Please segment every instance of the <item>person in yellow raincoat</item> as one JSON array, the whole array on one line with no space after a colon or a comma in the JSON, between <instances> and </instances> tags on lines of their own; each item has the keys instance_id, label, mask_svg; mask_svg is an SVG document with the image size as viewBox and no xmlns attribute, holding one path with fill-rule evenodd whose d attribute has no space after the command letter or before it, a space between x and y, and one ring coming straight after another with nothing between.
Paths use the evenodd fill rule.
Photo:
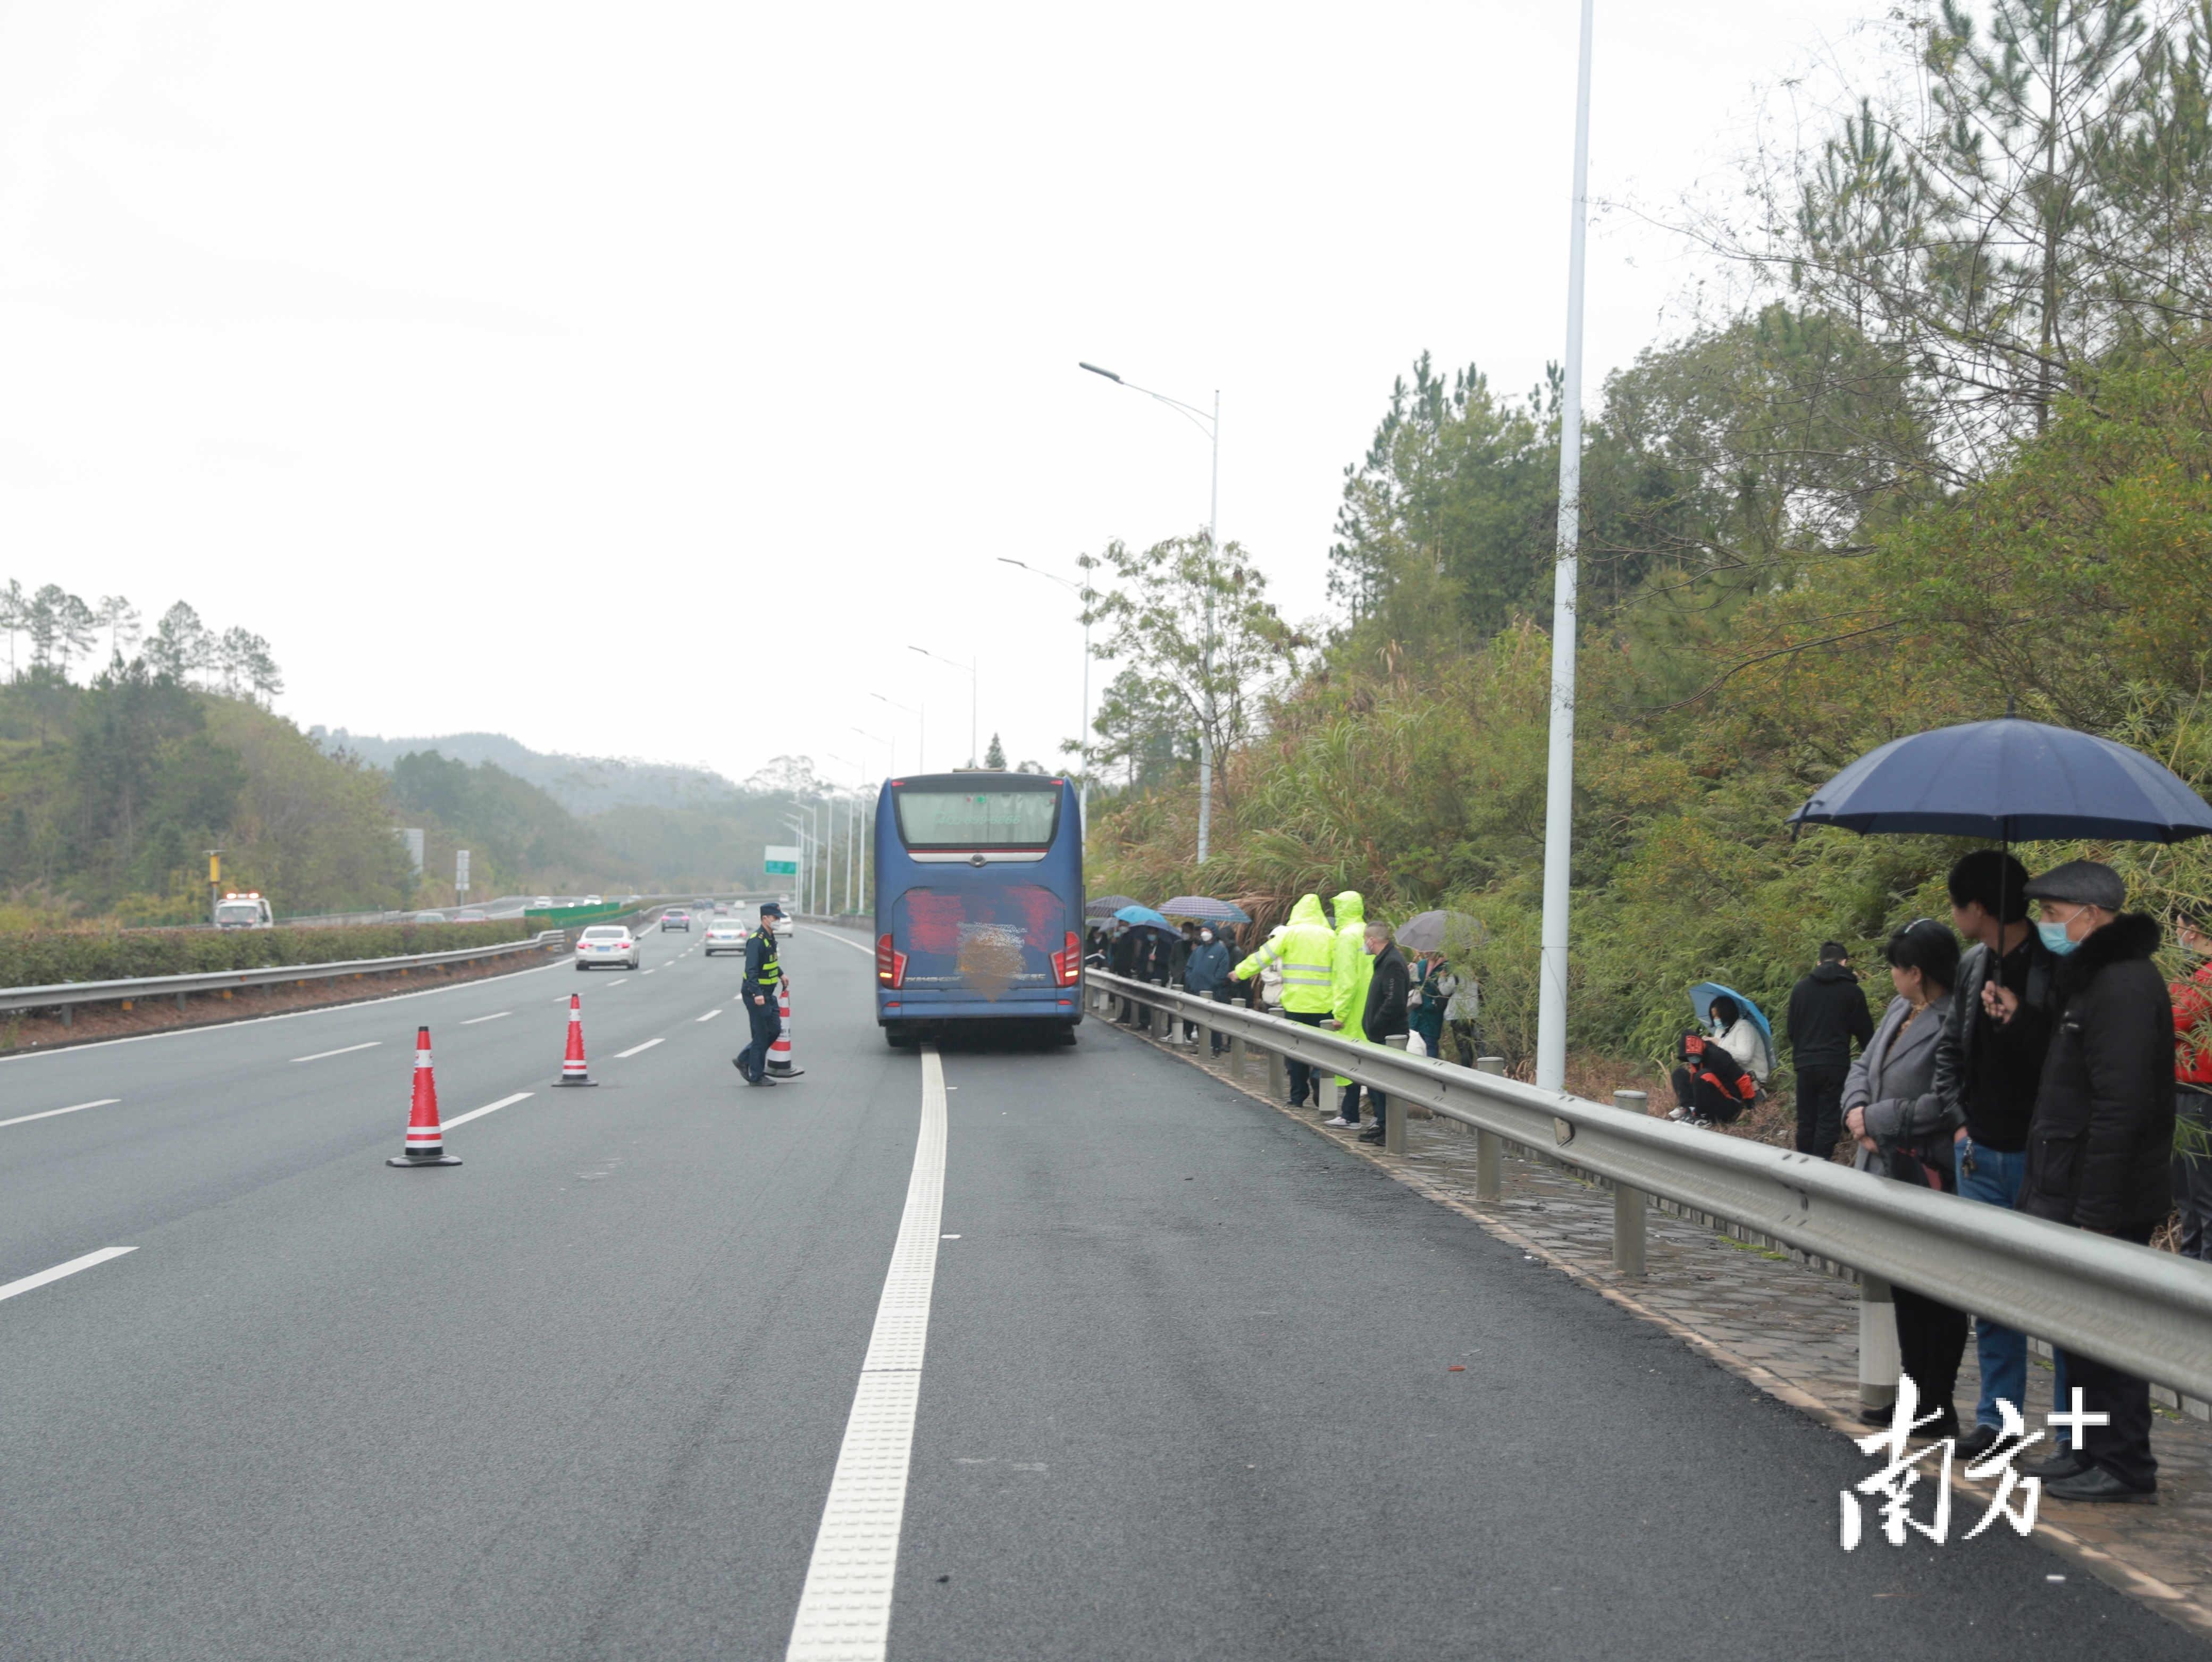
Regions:
<instances>
[{"instance_id":1,"label":"person in yellow raincoat","mask_svg":"<svg viewBox=\"0 0 2212 1662\"><path fill-rule=\"evenodd\" d=\"M1363 1022L1368 987L1373 971L1373 961L1365 949L1364 900L1358 892L1346 889L1334 898L1335 935L1331 963L1330 1007L1344 1038L1358 1043L1364 1040ZM1334 1080L1341 1094L1337 1116L1323 1123L1332 1125L1357 1125L1359 1122L1360 1088L1343 1076Z\"/></svg>"},{"instance_id":2,"label":"person in yellow raincoat","mask_svg":"<svg viewBox=\"0 0 2212 1662\"><path fill-rule=\"evenodd\" d=\"M1307 894L1297 900L1286 923L1231 971L1232 980L1247 980L1272 964L1279 966L1282 975L1282 1013L1289 1021L1319 1028L1333 1010L1334 939L1316 894ZM1310 1064L1289 1058L1289 1107L1304 1107L1310 1094L1316 1106L1321 1107L1319 1083Z\"/></svg>"}]
</instances>

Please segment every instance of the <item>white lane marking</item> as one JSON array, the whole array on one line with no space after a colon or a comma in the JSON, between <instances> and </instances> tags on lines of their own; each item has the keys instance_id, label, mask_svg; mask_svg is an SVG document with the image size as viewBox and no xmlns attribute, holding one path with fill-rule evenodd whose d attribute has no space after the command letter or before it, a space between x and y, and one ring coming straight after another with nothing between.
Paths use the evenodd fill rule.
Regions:
<instances>
[{"instance_id":1,"label":"white lane marking","mask_svg":"<svg viewBox=\"0 0 2212 1662\"><path fill-rule=\"evenodd\" d=\"M854 941L843 935L815 926L806 925L806 931L838 942L866 955L872 954L874 949L872 944Z\"/></svg>"},{"instance_id":2,"label":"white lane marking","mask_svg":"<svg viewBox=\"0 0 2212 1662\"><path fill-rule=\"evenodd\" d=\"M137 1247L125 1246L104 1248L10 1283L0 1285L0 1302L6 1300L135 1251Z\"/></svg>"},{"instance_id":3,"label":"white lane marking","mask_svg":"<svg viewBox=\"0 0 2212 1662\"><path fill-rule=\"evenodd\" d=\"M712 1019L722 1013L720 1008L717 1008L710 1010L696 1018L697 1022L703 1022Z\"/></svg>"},{"instance_id":4,"label":"white lane marking","mask_svg":"<svg viewBox=\"0 0 2212 1662\"><path fill-rule=\"evenodd\" d=\"M345 1054L376 1046L381 1044L382 1040L372 1040L336 1049L292 1058L295 1063L307 1062Z\"/></svg>"},{"instance_id":5,"label":"white lane marking","mask_svg":"<svg viewBox=\"0 0 2212 1662\"><path fill-rule=\"evenodd\" d=\"M933 1046L924 1045L920 1134L902 1217L787 1652L787 1662L880 1662L884 1656L941 1220L946 1142L946 1101L941 1061Z\"/></svg>"},{"instance_id":6,"label":"white lane marking","mask_svg":"<svg viewBox=\"0 0 2212 1662\"><path fill-rule=\"evenodd\" d=\"M512 1014L512 1011L501 1011L492 1014L464 1021L458 1025L473 1025L505 1017Z\"/></svg>"},{"instance_id":7,"label":"white lane marking","mask_svg":"<svg viewBox=\"0 0 2212 1662\"><path fill-rule=\"evenodd\" d=\"M613 1059L623 1059L635 1055L664 1042L663 1037L656 1037L624 1051L615 1053Z\"/></svg>"},{"instance_id":8,"label":"white lane marking","mask_svg":"<svg viewBox=\"0 0 2212 1662\"><path fill-rule=\"evenodd\" d=\"M447 1130L527 1099L535 1093L524 1090L454 1118L442 1120L441 1130Z\"/></svg>"},{"instance_id":9,"label":"white lane marking","mask_svg":"<svg viewBox=\"0 0 2212 1662\"><path fill-rule=\"evenodd\" d=\"M118 1103L122 1099L99 1099L67 1107L27 1114L0 1121L0 1127L7 1126Z\"/></svg>"}]
</instances>

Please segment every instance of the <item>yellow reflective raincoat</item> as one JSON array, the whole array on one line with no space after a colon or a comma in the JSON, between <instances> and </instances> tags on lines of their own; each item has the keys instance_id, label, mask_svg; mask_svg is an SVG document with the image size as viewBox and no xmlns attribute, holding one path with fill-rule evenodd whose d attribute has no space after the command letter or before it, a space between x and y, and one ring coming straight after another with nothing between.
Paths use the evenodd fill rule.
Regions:
<instances>
[{"instance_id":1,"label":"yellow reflective raincoat","mask_svg":"<svg viewBox=\"0 0 2212 1662\"><path fill-rule=\"evenodd\" d=\"M1293 907L1288 924L1237 966L1231 975L1237 980L1248 980L1272 961L1279 964L1282 973L1282 1007L1288 1012L1328 1014L1334 1009L1334 939L1317 895L1302 895Z\"/></svg>"}]
</instances>

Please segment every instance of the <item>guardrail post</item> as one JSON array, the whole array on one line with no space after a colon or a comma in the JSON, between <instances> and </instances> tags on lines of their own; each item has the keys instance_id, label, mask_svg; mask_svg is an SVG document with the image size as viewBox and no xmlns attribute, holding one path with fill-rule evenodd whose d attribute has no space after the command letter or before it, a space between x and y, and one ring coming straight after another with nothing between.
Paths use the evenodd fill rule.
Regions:
<instances>
[{"instance_id":1,"label":"guardrail post","mask_svg":"<svg viewBox=\"0 0 2212 1662\"><path fill-rule=\"evenodd\" d=\"M1270 1049L1266 1052L1269 1094L1273 1101L1287 1103L1289 1092L1287 1068L1285 1058L1279 1051Z\"/></svg>"},{"instance_id":2,"label":"guardrail post","mask_svg":"<svg viewBox=\"0 0 2212 1662\"><path fill-rule=\"evenodd\" d=\"M1858 1395L1861 1410L1870 1414L1885 1413L1893 1406L1901 1365L1895 1323L1893 1295L1891 1284L1882 1277L1862 1271L1859 1316Z\"/></svg>"},{"instance_id":3,"label":"guardrail post","mask_svg":"<svg viewBox=\"0 0 2212 1662\"><path fill-rule=\"evenodd\" d=\"M1647 1196L1639 1189L1616 1180L1614 1189L1613 1265L1617 1272L1626 1277L1643 1278L1646 1272L1646 1237ZM1613 1093L1614 1107L1642 1117L1648 1112L1649 1098L1644 1091L1620 1089Z\"/></svg>"},{"instance_id":4,"label":"guardrail post","mask_svg":"<svg viewBox=\"0 0 2212 1662\"><path fill-rule=\"evenodd\" d=\"M1407 1105L1401 1093L1385 1093L1385 1105L1382 1148L1386 1154L1401 1156L1406 1153L1407 1137ZM1403 1034L1385 1035L1383 1042L1389 1046L1403 1052L1407 1047L1407 1037Z\"/></svg>"},{"instance_id":5,"label":"guardrail post","mask_svg":"<svg viewBox=\"0 0 2212 1662\"><path fill-rule=\"evenodd\" d=\"M1502 1186L1502 1140L1495 1131L1477 1128L1477 1199L1492 1201L1500 1198ZM1476 1071L1502 1077L1505 1072L1505 1063L1502 1057L1490 1056L1477 1058Z\"/></svg>"},{"instance_id":6,"label":"guardrail post","mask_svg":"<svg viewBox=\"0 0 2212 1662\"><path fill-rule=\"evenodd\" d=\"M1232 1078L1241 1083L1245 1078L1247 1069L1247 1042L1241 1034L1232 1034L1230 1039L1230 1072Z\"/></svg>"}]
</instances>

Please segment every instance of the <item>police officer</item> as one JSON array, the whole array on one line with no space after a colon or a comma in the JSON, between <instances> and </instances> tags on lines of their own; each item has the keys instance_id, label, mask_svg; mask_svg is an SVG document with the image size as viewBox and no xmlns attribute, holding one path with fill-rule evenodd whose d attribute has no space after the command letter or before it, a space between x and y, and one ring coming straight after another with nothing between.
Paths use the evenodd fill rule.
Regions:
<instances>
[{"instance_id":1,"label":"police officer","mask_svg":"<svg viewBox=\"0 0 2212 1662\"><path fill-rule=\"evenodd\" d=\"M757 925L748 940L741 995L750 1024L751 1041L732 1062L750 1086L772 1086L778 1082L766 1074L765 1066L769 1049L781 1031L778 995L789 986L779 963L775 923L785 915L780 903L767 901L759 906Z\"/></svg>"}]
</instances>

